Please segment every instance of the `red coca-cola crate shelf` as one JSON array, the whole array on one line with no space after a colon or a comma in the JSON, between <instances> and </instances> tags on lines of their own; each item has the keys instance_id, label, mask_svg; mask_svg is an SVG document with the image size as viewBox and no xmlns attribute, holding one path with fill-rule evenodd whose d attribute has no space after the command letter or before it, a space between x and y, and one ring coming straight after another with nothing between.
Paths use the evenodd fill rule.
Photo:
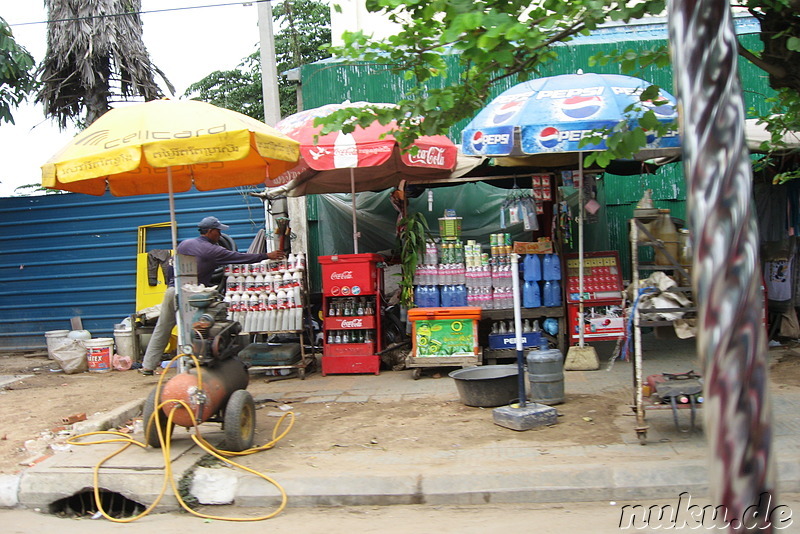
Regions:
<instances>
[{"instance_id":1,"label":"red coca-cola crate shelf","mask_svg":"<svg viewBox=\"0 0 800 534\"><path fill-rule=\"evenodd\" d=\"M323 312L325 316L323 323L324 336L328 341L330 331L367 330L372 341L368 343L325 344L323 349L322 364L322 374L355 373L370 373L379 374L380 358L376 353L381 350L381 295L383 287L383 271L379 265L384 259L379 255L370 253L318 257L322 272L323 300ZM344 309L352 311L366 304L370 315L331 315L331 313L341 313L344 302Z\"/></svg>"}]
</instances>

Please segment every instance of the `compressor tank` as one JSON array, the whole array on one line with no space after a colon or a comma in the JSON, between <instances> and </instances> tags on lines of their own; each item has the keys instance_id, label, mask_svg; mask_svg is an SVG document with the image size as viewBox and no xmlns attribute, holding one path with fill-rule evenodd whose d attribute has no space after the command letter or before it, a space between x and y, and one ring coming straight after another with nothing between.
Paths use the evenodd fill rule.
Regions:
<instances>
[{"instance_id":1,"label":"compressor tank","mask_svg":"<svg viewBox=\"0 0 800 534\"><path fill-rule=\"evenodd\" d=\"M198 424L206 421L224 408L231 395L237 390L246 388L249 381L249 376L245 365L236 358L216 362L213 366L202 366L200 370L202 375L202 388L206 398L199 417L196 395L198 382L197 369L193 368L189 372L178 374L168 381L164 386L159 399L159 403L169 400L176 400L185 402L192 409ZM190 415L184 407L180 406L174 413L173 420L176 425L187 427L192 427L192 420ZM162 409L167 416L172 409L173 403L164 404Z\"/></svg>"}]
</instances>

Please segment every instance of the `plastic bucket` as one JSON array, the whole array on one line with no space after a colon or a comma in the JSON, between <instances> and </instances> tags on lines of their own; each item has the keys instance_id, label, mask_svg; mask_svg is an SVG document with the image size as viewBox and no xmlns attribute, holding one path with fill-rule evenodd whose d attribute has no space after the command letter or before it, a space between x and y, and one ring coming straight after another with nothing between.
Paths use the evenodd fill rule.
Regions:
<instances>
[{"instance_id":1,"label":"plastic bucket","mask_svg":"<svg viewBox=\"0 0 800 534\"><path fill-rule=\"evenodd\" d=\"M492 407L508 405L519 400L518 365L488 365L462 369L450 372L449 376L455 381L461 401L467 406L482 407Z\"/></svg>"},{"instance_id":2,"label":"plastic bucket","mask_svg":"<svg viewBox=\"0 0 800 534\"><path fill-rule=\"evenodd\" d=\"M114 349L114 338L97 338L83 341L84 345L87 350L87 363L89 372L107 372L111 370L112 361L112 357Z\"/></svg>"},{"instance_id":3,"label":"plastic bucket","mask_svg":"<svg viewBox=\"0 0 800 534\"><path fill-rule=\"evenodd\" d=\"M116 352L121 356L127 357L134 361L138 361L138 355L134 355L134 346L133 331L128 329L114 329L114 340L116 347Z\"/></svg>"},{"instance_id":4,"label":"plastic bucket","mask_svg":"<svg viewBox=\"0 0 800 534\"><path fill-rule=\"evenodd\" d=\"M45 332L46 343L49 358L53 360L53 351L69 341L68 335L70 331L66 330L54 330Z\"/></svg>"}]
</instances>

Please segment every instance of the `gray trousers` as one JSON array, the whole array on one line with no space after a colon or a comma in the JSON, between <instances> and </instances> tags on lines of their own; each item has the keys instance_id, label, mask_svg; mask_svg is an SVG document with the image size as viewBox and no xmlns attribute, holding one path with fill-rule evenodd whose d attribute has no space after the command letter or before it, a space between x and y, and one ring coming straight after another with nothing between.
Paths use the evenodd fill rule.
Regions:
<instances>
[{"instance_id":1,"label":"gray trousers","mask_svg":"<svg viewBox=\"0 0 800 534\"><path fill-rule=\"evenodd\" d=\"M161 311L145 353L142 363L142 369L153 370L159 366L163 358L164 351L169 342L173 328L176 326L176 301L175 288L171 286L166 289L161 307Z\"/></svg>"}]
</instances>

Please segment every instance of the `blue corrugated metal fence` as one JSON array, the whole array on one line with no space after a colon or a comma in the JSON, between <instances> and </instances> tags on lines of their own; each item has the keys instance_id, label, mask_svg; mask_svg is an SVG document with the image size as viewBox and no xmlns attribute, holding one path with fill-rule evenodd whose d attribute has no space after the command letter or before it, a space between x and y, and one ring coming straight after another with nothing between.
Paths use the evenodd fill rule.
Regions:
<instances>
[{"instance_id":1,"label":"blue corrugated metal fence","mask_svg":"<svg viewBox=\"0 0 800 534\"><path fill-rule=\"evenodd\" d=\"M112 336L114 325L135 311L136 262L138 226L169 222L168 197L164 195L119 198L108 195L99 197L77 194L0 198L0 332L0 350L38 349L47 346L44 333L51 330L70 329L70 318L77 316L94 337ZM175 199L179 240L197 235L196 224L205 215L214 215L232 227L227 233L234 239L239 250L244 252L265 221L262 201L247 194L245 190L177 193ZM169 229L148 232L147 248L171 248Z\"/></svg>"}]
</instances>

